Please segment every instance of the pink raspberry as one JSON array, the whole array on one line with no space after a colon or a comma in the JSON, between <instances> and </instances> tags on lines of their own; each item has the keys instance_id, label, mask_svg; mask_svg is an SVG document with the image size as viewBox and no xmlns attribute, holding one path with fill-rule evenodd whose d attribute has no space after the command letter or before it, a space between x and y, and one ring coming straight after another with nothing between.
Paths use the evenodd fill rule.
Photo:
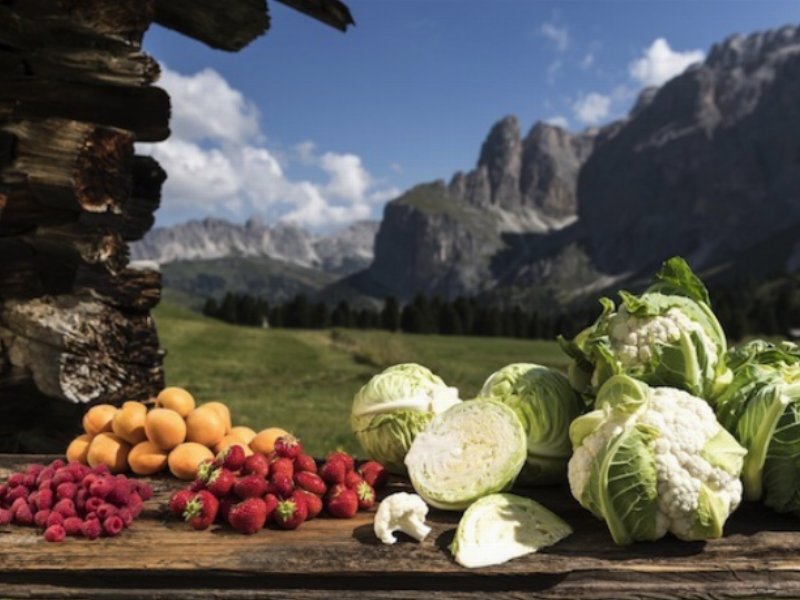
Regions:
<instances>
[{"instance_id":1,"label":"pink raspberry","mask_svg":"<svg viewBox=\"0 0 800 600\"><path fill-rule=\"evenodd\" d=\"M131 511L134 518L137 518L141 513L143 509L144 502L138 493L132 493L129 498L128 507Z\"/></svg>"},{"instance_id":2,"label":"pink raspberry","mask_svg":"<svg viewBox=\"0 0 800 600\"><path fill-rule=\"evenodd\" d=\"M53 485L57 487L59 485L66 482L73 482L74 478L72 472L68 469L60 469L52 476Z\"/></svg>"},{"instance_id":3,"label":"pink raspberry","mask_svg":"<svg viewBox=\"0 0 800 600\"><path fill-rule=\"evenodd\" d=\"M83 522L81 528L81 532L84 537L90 540L96 539L101 535L102 529L100 522L96 519L90 519Z\"/></svg>"},{"instance_id":4,"label":"pink raspberry","mask_svg":"<svg viewBox=\"0 0 800 600\"><path fill-rule=\"evenodd\" d=\"M136 491L140 497L142 501L147 501L151 499L153 495L153 491L152 487L148 484L141 482L137 482Z\"/></svg>"},{"instance_id":5,"label":"pink raspberry","mask_svg":"<svg viewBox=\"0 0 800 600\"><path fill-rule=\"evenodd\" d=\"M124 527L126 528L130 526L133 520L133 516L129 508L123 507L118 510L117 514L123 521Z\"/></svg>"},{"instance_id":6,"label":"pink raspberry","mask_svg":"<svg viewBox=\"0 0 800 600\"><path fill-rule=\"evenodd\" d=\"M0 526L6 525L10 524L13 519L13 515L11 510L0 508Z\"/></svg>"},{"instance_id":7,"label":"pink raspberry","mask_svg":"<svg viewBox=\"0 0 800 600\"><path fill-rule=\"evenodd\" d=\"M23 498L23 499L27 498L28 494L28 489L23 486L17 486L12 488L6 493L5 504L11 504L18 499Z\"/></svg>"},{"instance_id":8,"label":"pink raspberry","mask_svg":"<svg viewBox=\"0 0 800 600\"><path fill-rule=\"evenodd\" d=\"M38 510L34 515L34 524L39 528L46 529L47 521L51 513L49 510Z\"/></svg>"},{"instance_id":9,"label":"pink raspberry","mask_svg":"<svg viewBox=\"0 0 800 600\"><path fill-rule=\"evenodd\" d=\"M65 531L67 536L76 536L81 534L81 530L83 522L80 518L76 517L70 517L64 520L63 527Z\"/></svg>"},{"instance_id":10,"label":"pink raspberry","mask_svg":"<svg viewBox=\"0 0 800 600\"><path fill-rule=\"evenodd\" d=\"M53 525L63 525L64 517L60 514L56 512L51 512L46 522L46 527L49 527Z\"/></svg>"},{"instance_id":11,"label":"pink raspberry","mask_svg":"<svg viewBox=\"0 0 800 600\"><path fill-rule=\"evenodd\" d=\"M52 525L45 530L44 536L45 540L49 542L59 542L63 541L66 535L66 532L63 526L59 525Z\"/></svg>"},{"instance_id":12,"label":"pink raspberry","mask_svg":"<svg viewBox=\"0 0 800 600\"><path fill-rule=\"evenodd\" d=\"M113 515L106 518L103 522L103 529L106 534L111 537L118 535L122 530L124 526L123 520L117 515Z\"/></svg>"},{"instance_id":13,"label":"pink raspberry","mask_svg":"<svg viewBox=\"0 0 800 600\"><path fill-rule=\"evenodd\" d=\"M63 498L54 505L52 510L61 514L65 518L72 516L76 516L76 512L74 503L71 499Z\"/></svg>"},{"instance_id":14,"label":"pink raspberry","mask_svg":"<svg viewBox=\"0 0 800 600\"><path fill-rule=\"evenodd\" d=\"M19 504L17 508L13 513L15 522L20 525L32 525L34 522L34 517L33 513L27 503Z\"/></svg>"},{"instance_id":15,"label":"pink raspberry","mask_svg":"<svg viewBox=\"0 0 800 600\"><path fill-rule=\"evenodd\" d=\"M89 489L92 496L104 499L110 494L114 487L112 478L100 478L92 484Z\"/></svg>"},{"instance_id":16,"label":"pink raspberry","mask_svg":"<svg viewBox=\"0 0 800 600\"><path fill-rule=\"evenodd\" d=\"M63 482L57 486L56 495L60 498L74 499L78 489L75 483L71 482Z\"/></svg>"},{"instance_id":17,"label":"pink raspberry","mask_svg":"<svg viewBox=\"0 0 800 600\"><path fill-rule=\"evenodd\" d=\"M97 517L103 521L112 516L117 514L118 509L114 506L107 503L103 503L96 511Z\"/></svg>"},{"instance_id":18,"label":"pink raspberry","mask_svg":"<svg viewBox=\"0 0 800 600\"><path fill-rule=\"evenodd\" d=\"M39 489L36 499L36 503L39 510L49 510L52 508L54 500L54 495L52 490L48 488L49 489Z\"/></svg>"},{"instance_id":19,"label":"pink raspberry","mask_svg":"<svg viewBox=\"0 0 800 600\"><path fill-rule=\"evenodd\" d=\"M23 485L28 488L31 489L36 486L36 476L32 474L25 474L23 478Z\"/></svg>"},{"instance_id":20,"label":"pink raspberry","mask_svg":"<svg viewBox=\"0 0 800 600\"><path fill-rule=\"evenodd\" d=\"M118 479L114 481L112 489L106 497L106 501L117 506L124 506L129 504L131 492L127 481Z\"/></svg>"},{"instance_id":21,"label":"pink raspberry","mask_svg":"<svg viewBox=\"0 0 800 600\"><path fill-rule=\"evenodd\" d=\"M7 481L9 487L13 488L24 485L25 477L24 473L15 472L10 475Z\"/></svg>"}]
</instances>

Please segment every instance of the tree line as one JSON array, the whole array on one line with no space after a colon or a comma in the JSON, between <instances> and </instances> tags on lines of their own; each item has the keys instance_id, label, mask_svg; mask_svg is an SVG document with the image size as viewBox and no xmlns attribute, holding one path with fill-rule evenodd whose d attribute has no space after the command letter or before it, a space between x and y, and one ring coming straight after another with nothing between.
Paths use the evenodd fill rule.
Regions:
<instances>
[{"instance_id":1,"label":"tree line","mask_svg":"<svg viewBox=\"0 0 800 600\"><path fill-rule=\"evenodd\" d=\"M505 308L484 305L474 298L461 298L451 301L420 294L403 306L393 297L384 298L383 308L356 308L344 300L332 307L322 302L313 302L301 294L286 302L271 305L263 299L229 292L219 301L209 297L203 308L203 314L234 324L262 327L321 329L333 327L388 330L410 333L552 339L560 333L569 339L593 322L599 313L599 307L594 303L557 314L545 314L519 307ZM753 282L711 290L714 310L729 338L735 340L754 335L788 336L789 331L800 327L800 277L794 276L767 290Z\"/></svg>"}]
</instances>

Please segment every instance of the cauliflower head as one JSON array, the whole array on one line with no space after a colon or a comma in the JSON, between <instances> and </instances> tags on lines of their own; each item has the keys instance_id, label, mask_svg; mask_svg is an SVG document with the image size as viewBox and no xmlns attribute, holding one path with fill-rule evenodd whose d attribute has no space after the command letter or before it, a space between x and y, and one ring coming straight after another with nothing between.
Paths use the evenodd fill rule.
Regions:
<instances>
[{"instance_id":1,"label":"cauliflower head","mask_svg":"<svg viewBox=\"0 0 800 600\"><path fill-rule=\"evenodd\" d=\"M624 374L609 379L598 392L596 410L577 418L569 429L574 451L568 466L568 477L573 496L586 508L605 521L615 542L619 544L659 539L669 531L682 540L698 540L719 537L728 516L740 504L743 487L739 479L746 451L718 422L712 410L706 402L681 390L666 387L653 388Z\"/></svg>"},{"instance_id":2,"label":"cauliflower head","mask_svg":"<svg viewBox=\"0 0 800 600\"><path fill-rule=\"evenodd\" d=\"M609 298L600 299L603 311L594 324L582 332L571 342L560 339L562 347L574 360L569 372L573 387L590 400L607 379L617 374L627 374L653 385L676 387L708 400L718 394L731 379L731 372L726 365L725 356L727 348L725 335L711 308L707 290L682 258L669 259L656 275L653 284L640 296L620 291L621 302L618 308Z\"/></svg>"}]
</instances>

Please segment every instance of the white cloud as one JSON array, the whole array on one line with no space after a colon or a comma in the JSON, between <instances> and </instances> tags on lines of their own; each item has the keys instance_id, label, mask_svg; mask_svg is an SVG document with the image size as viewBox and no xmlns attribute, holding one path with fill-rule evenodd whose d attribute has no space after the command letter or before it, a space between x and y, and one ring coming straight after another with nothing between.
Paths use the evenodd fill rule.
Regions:
<instances>
[{"instance_id":1,"label":"white cloud","mask_svg":"<svg viewBox=\"0 0 800 600\"><path fill-rule=\"evenodd\" d=\"M256 106L213 69L205 69L193 75L182 75L162 65L162 84L171 96L173 109L172 136L163 143L139 145L139 150L155 157L168 172L159 216L172 221L212 215L241 220L253 214L265 214L276 220L292 221L313 228L324 228L370 217L376 206L398 195L399 190L374 179L368 172L359 156L351 153L326 152L319 154L316 144L309 140L298 143L287 157L266 146ZM294 180L286 174L286 162L300 164L317 173L316 181Z\"/></svg>"},{"instance_id":2,"label":"white cloud","mask_svg":"<svg viewBox=\"0 0 800 600\"><path fill-rule=\"evenodd\" d=\"M580 67L583 69L588 69L594 64L595 58L594 52L590 51L584 56L580 63Z\"/></svg>"},{"instance_id":3,"label":"white cloud","mask_svg":"<svg viewBox=\"0 0 800 600\"><path fill-rule=\"evenodd\" d=\"M654 85L659 86L675 76L683 72L689 65L704 59L704 53L700 50L675 51L670 47L666 39L658 38L649 47L644 50L643 56L633 61L629 66L629 73L632 78L644 86Z\"/></svg>"},{"instance_id":4,"label":"white cloud","mask_svg":"<svg viewBox=\"0 0 800 600\"><path fill-rule=\"evenodd\" d=\"M553 85L561 72L563 66L563 62L561 60L557 60L552 63L548 67L546 75L548 84Z\"/></svg>"},{"instance_id":5,"label":"white cloud","mask_svg":"<svg viewBox=\"0 0 800 600\"><path fill-rule=\"evenodd\" d=\"M551 41L559 52L565 52L569 46L569 34L568 29L564 26L560 26L554 22L547 22L542 24L539 30L540 34Z\"/></svg>"},{"instance_id":6,"label":"white cloud","mask_svg":"<svg viewBox=\"0 0 800 600\"><path fill-rule=\"evenodd\" d=\"M569 128L569 121L565 116L561 115L557 115L549 118L545 120L545 123L565 129Z\"/></svg>"},{"instance_id":7,"label":"white cloud","mask_svg":"<svg viewBox=\"0 0 800 600\"><path fill-rule=\"evenodd\" d=\"M595 125L604 119L610 114L611 106L611 97L600 94L596 92L591 92L573 103L573 112L576 119L581 122L587 125Z\"/></svg>"}]
</instances>

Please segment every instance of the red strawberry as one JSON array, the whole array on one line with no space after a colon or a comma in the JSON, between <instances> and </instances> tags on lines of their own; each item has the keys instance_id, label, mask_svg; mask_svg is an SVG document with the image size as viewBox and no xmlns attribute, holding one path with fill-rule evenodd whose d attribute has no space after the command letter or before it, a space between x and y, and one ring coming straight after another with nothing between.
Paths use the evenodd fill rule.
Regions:
<instances>
[{"instance_id":1,"label":"red strawberry","mask_svg":"<svg viewBox=\"0 0 800 600\"><path fill-rule=\"evenodd\" d=\"M0 508L0 526L6 525L10 524L13 519L13 515L11 511L7 509Z\"/></svg>"},{"instance_id":2,"label":"red strawberry","mask_svg":"<svg viewBox=\"0 0 800 600\"><path fill-rule=\"evenodd\" d=\"M260 530L264 526L267 516L267 507L264 500L258 497L250 497L231 507L228 516L228 522L233 528L242 533L247 534L253 534Z\"/></svg>"},{"instance_id":3,"label":"red strawberry","mask_svg":"<svg viewBox=\"0 0 800 600\"><path fill-rule=\"evenodd\" d=\"M318 470L315 459L309 455L305 454L299 454L294 460L294 468L295 472L302 471L310 472L316 474Z\"/></svg>"},{"instance_id":4,"label":"red strawberry","mask_svg":"<svg viewBox=\"0 0 800 600\"><path fill-rule=\"evenodd\" d=\"M46 541L51 542L59 542L63 541L66 535L66 532L63 526L59 525L52 525L45 530L44 537Z\"/></svg>"},{"instance_id":5,"label":"red strawberry","mask_svg":"<svg viewBox=\"0 0 800 600\"><path fill-rule=\"evenodd\" d=\"M281 498L288 498L294 490L294 484L291 478L282 474L273 474L270 479L270 483L268 487L269 492Z\"/></svg>"},{"instance_id":6,"label":"red strawberry","mask_svg":"<svg viewBox=\"0 0 800 600\"><path fill-rule=\"evenodd\" d=\"M352 489L356 489L363 480L361 476L355 471L348 471L345 476L344 484L347 488Z\"/></svg>"},{"instance_id":7,"label":"red strawberry","mask_svg":"<svg viewBox=\"0 0 800 600\"><path fill-rule=\"evenodd\" d=\"M235 494L243 499L254 497L262 497L267 491L267 483L260 475L248 475L236 481L233 487Z\"/></svg>"},{"instance_id":8,"label":"red strawberry","mask_svg":"<svg viewBox=\"0 0 800 600\"><path fill-rule=\"evenodd\" d=\"M369 461L359 466L358 471L367 483L371 485L375 489L381 489L386 483L388 479L388 473L382 465L375 461Z\"/></svg>"},{"instance_id":9,"label":"red strawberry","mask_svg":"<svg viewBox=\"0 0 800 600\"><path fill-rule=\"evenodd\" d=\"M218 454L216 458L216 463L233 472L237 472L243 468L246 461L246 457L244 449L241 445L236 444L230 446L226 449Z\"/></svg>"},{"instance_id":10,"label":"red strawberry","mask_svg":"<svg viewBox=\"0 0 800 600\"><path fill-rule=\"evenodd\" d=\"M329 491L326 497L326 507L330 515L337 518L352 518L356 513L358 509L358 497L355 491L349 489L342 485L335 485Z\"/></svg>"},{"instance_id":11,"label":"red strawberry","mask_svg":"<svg viewBox=\"0 0 800 600\"><path fill-rule=\"evenodd\" d=\"M266 456L260 453L255 453L245 459L244 466L242 470L244 474L251 474L258 475L266 479L270 471L270 463Z\"/></svg>"},{"instance_id":12,"label":"red strawberry","mask_svg":"<svg viewBox=\"0 0 800 600\"><path fill-rule=\"evenodd\" d=\"M81 530L83 522L80 518L76 517L70 517L64 520L63 527L65 531L67 536L76 536L81 534Z\"/></svg>"},{"instance_id":13,"label":"red strawberry","mask_svg":"<svg viewBox=\"0 0 800 600\"><path fill-rule=\"evenodd\" d=\"M302 471L295 474L294 481L297 486L314 494L323 495L327 491L327 487L322 479L317 474Z\"/></svg>"},{"instance_id":14,"label":"red strawberry","mask_svg":"<svg viewBox=\"0 0 800 600\"><path fill-rule=\"evenodd\" d=\"M352 456L343 451L334 451L329 454L326 458L326 462L332 462L340 460L345 464L345 469L348 471L354 469L354 460Z\"/></svg>"},{"instance_id":15,"label":"red strawberry","mask_svg":"<svg viewBox=\"0 0 800 600\"><path fill-rule=\"evenodd\" d=\"M223 467L221 467L214 470L206 482L206 489L219 499L227 495L231 490L236 482L236 478L233 472Z\"/></svg>"},{"instance_id":16,"label":"red strawberry","mask_svg":"<svg viewBox=\"0 0 800 600\"><path fill-rule=\"evenodd\" d=\"M290 434L277 438L274 445L275 452L279 457L293 459L302 453L303 449L298 439Z\"/></svg>"},{"instance_id":17,"label":"red strawberry","mask_svg":"<svg viewBox=\"0 0 800 600\"><path fill-rule=\"evenodd\" d=\"M176 517L181 518L189 500L194 495L189 489L181 489L173 494L170 499L168 507L171 514ZM87 511L89 508L89 503L91 500L87 502Z\"/></svg>"},{"instance_id":18,"label":"red strawberry","mask_svg":"<svg viewBox=\"0 0 800 600\"><path fill-rule=\"evenodd\" d=\"M117 515L111 515L102 522L103 531L110 537L114 537L120 533L124 527L124 523L122 519Z\"/></svg>"},{"instance_id":19,"label":"red strawberry","mask_svg":"<svg viewBox=\"0 0 800 600\"><path fill-rule=\"evenodd\" d=\"M306 520L310 520L319 515L323 508L322 498L319 496L303 489L299 489L294 493L301 497L306 504L308 513Z\"/></svg>"},{"instance_id":20,"label":"red strawberry","mask_svg":"<svg viewBox=\"0 0 800 600\"><path fill-rule=\"evenodd\" d=\"M346 471L347 473L346 464L343 460L333 460L325 463L320 470L320 475L325 482L332 485L341 484L345 481Z\"/></svg>"},{"instance_id":21,"label":"red strawberry","mask_svg":"<svg viewBox=\"0 0 800 600\"><path fill-rule=\"evenodd\" d=\"M224 522L228 522L228 517L231 507L236 504L240 502L240 499L234 495L229 495L219 500L218 518Z\"/></svg>"},{"instance_id":22,"label":"red strawberry","mask_svg":"<svg viewBox=\"0 0 800 600\"><path fill-rule=\"evenodd\" d=\"M367 482L363 481L355 488L355 490L358 500L358 509L364 510L372 508L375 504L376 499L375 490Z\"/></svg>"},{"instance_id":23,"label":"red strawberry","mask_svg":"<svg viewBox=\"0 0 800 600\"><path fill-rule=\"evenodd\" d=\"M184 513L184 517L191 527L197 530L203 530L209 528L216 518L219 507L219 503L216 497L206 491L199 491L188 501Z\"/></svg>"},{"instance_id":24,"label":"red strawberry","mask_svg":"<svg viewBox=\"0 0 800 600\"><path fill-rule=\"evenodd\" d=\"M96 539L100 536L102 529L100 522L96 519L91 519L83 522L81 528L81 532L84 537L90 540Z\"/></svg>"},{"instance_id":25,"label":"red strawberry","mask_svg":"<svg viewBox=\"0 0 800 600\"><path fill-rule=\"evenodd\" d=\"M278 458L271 463L270 470L270 474L281 474L293 479L294 471L294 464L292 460L288 458Z\"/></svg>"},{"instance_id":26,"label":"red strawberry","mask_svg":"<svg viewBox=\"0 0 800 600\"><path fill-rule=\"evenodd\" d=\"M277 496L271 493L267 493L263 499L265 503L266 511L266 518L267 522L272 521L274 516L274 512L277 507L279 500Z\"/></svg>"},{"instance_id":27,"label":"red strawberry","mask_svg":"<svg viewBox=\"0 0 800 600\"><path fill-rule=\"evenodd\" d=\"M300 495L292 495L291 499L280 500L273 514L273 520L280 528L289 530L297 528L307 517L308 510L306 504Z\"/></svg>"}]
</instances>

